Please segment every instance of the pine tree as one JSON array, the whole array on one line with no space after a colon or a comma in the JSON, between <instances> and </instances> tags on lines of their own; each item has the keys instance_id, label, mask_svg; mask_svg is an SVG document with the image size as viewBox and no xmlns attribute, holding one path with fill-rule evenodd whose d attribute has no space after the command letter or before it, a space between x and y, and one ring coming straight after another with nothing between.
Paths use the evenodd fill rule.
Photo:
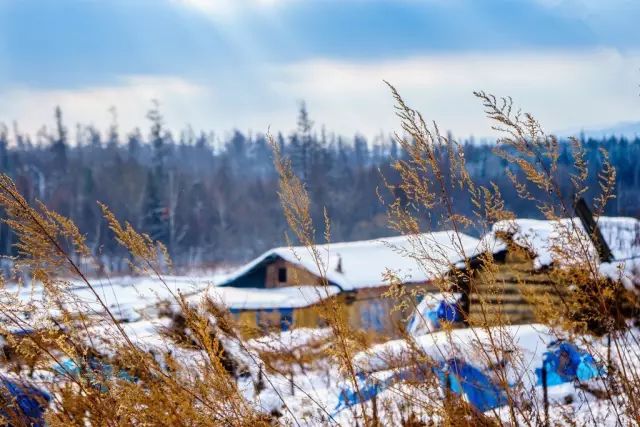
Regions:
<instances>
[{"instance_id":1,"label":"pine tree","mask_svg":"<svg viewBox=\"0 0 640 427\"><path fill-rule=\"evenodd\" d=\"M112 107L108 110L112 118L108 133L107 140L107 146L111 151L115 151L115 148L117 148L119 142L118 125L117 115L117 111L115 107Z\"/></svg>"},{"instance_id":2,"label":"pine tree","mask_svg":"<svg viewBox=\"0 0 640 427\"><path fill-rule=\"evenodd\" d=\"M165 149L164 138L162 132L163 119L160 113L158 102L154 100L152 109L148 111L147 118L151 121L150 138L151 147L153 151L152 166L147 175L143 205L143 229L155 240L159 240L167 244L169 236L168 208L164 198L165 190Z\"/></svg>"},{"instance_id":3,"label":"pine tree","mask_svg":"<svg viewBox=\"0 0 640 427\"><path fill-rule=\"evenodd\" d=\"M312 165L312 159L315 151L314 142L311 131L313 124L309 117L305 102L303 101L300 105L297 124L298 124L297 134L298 150L297 156L298 165L303 181L307 181L309 178Z\"/></svg>"},{"instance_id":4,"label":"pine tree","mask_svg":"<svg viewBox=\"0 0 640 427\"><path fill-rule=\"evenodd\" d=\"M57 106L55 109L56 134L53 138L51 148L54 171L63 176L66 172L67 168L67 130L63 123L61 107Z\"/></svg>"},{"instance_id":5,"label":"pine tree","mask_svg":"<svg viewBox=\"0 0 640 427\"><path fill-rule=\"evenodd\" d=\"M168 230L167 211L162 202L161 193L161 189L159 188L158 181L152 170L148 171L143 204L143 214L142 218L143 224L143 228L148 235L154 240L158 240L166 243L168 239Z\"/></svg>"}]
</instances>

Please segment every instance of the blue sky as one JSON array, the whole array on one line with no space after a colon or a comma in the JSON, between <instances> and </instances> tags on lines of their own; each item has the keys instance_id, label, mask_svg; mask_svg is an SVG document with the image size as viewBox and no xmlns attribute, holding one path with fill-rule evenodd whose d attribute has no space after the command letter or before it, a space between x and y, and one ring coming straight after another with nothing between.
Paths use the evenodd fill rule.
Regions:
<instances>
[{"instance_id":1,"label":"blue sky","mask_svg":"<svg viewBox=\"0 0 640 427\"><path fill-rule=\"evenodd\" d=\"M489 135L489 125L471 92L478 88L513 97L526 109L535 113L550 130L593 128L640 119L640 31L635 29L640 18L640 2L621 0L227 0L0 0L0 121L18 120L23 128L33 133L39 124L52 122L52 108L60 103L71 123L79 121L105 127L109 119L108 108L116 106L122 127L145 126L144 115L153 98L159 100L169 126L177 130L187 124L224 133L235 127L262 133L269 128L287 131L294 127L297 103L305 98L315 122L349 135L359 130L369 136L398 129L383 78L396 85L412 105L458 135Z\"/></svg>"}]
</instances>

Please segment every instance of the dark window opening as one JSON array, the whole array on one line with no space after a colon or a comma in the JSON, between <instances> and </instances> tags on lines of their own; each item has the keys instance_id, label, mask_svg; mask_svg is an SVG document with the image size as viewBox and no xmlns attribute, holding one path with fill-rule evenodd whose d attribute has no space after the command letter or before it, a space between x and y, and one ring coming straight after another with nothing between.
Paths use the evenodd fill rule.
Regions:
<instances>
[{"instance_id":1,"label":"dark window opening","mask_svg":"<svg viewBox=\"0 0 640 427\"><path fill-rule=\"evenodd\" d=\"M278 271L278 281L281 283L283 283L287 281L287 269L285 268L279 268Z\"/></svg>"}]
</instances>

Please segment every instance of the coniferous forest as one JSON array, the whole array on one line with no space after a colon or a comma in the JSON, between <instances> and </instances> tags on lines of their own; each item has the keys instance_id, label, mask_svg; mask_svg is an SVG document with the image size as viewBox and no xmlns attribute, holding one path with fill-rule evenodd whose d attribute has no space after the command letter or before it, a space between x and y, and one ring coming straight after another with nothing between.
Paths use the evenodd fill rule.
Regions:
<instances>
[{"instance_id":1,"label":"coniferous forest","mask_svg":"<svg viewBox=\"0 0 640 427\"><path fill-rule=\"evenodd\" d=\"M91 249L107 271L116 272L126 271L126 257L120 251L101 215L98 200L109 206L119 219L128 221L136 228L165 243L176 265L184 267L214 267L220 264L241 262L271 247L286 244L285 232L287 228L278 197L278 178L273 166L271 147L264 133L247 134L237 130L223 133L194 132L190 127L176 135L166 129L160 109L156 105L147 113L148 122L133 130L120 130L115 120L107 131L77 124L71 133L59 107L53 114L54 127L43 127L35 136L22 133L18 124L0 127L0 169L14 180L29 202L42 201L50 208L73 219L85 235ZM333 241L365 239L395 234L387 227L386 208L380 201L385 179L392 184L399 179L390 164L405 155L391 136L381 136L369 141L364 136L344 137L314 124L303 104L297 116L297 131L287 134L274 131L272 135L284 155L291 159L294 171L304 180L314 203L314 217L321 225L325 206L331 219L331 237ZM596 139L579 136L591 168L587 198L598 187L597 174L603 161L600 148L605 148L617 170L616 199L608 205L606 214L639 217L640 208L640 138L630 139L615 137ZM497 183L510 211L519 217L537 217L517 195L505 171L512 166L492 153L495 143L471 140L457 141L463 145L467 165L474 181L481 184ZM559 162L560 176L565 175L568 189L570 166L574 163L568 141L559 141L562 146ZM0 233L0 253L15 256L15 235L2 223ZM439 217L438 212L424 212L424 221ZM467 230L471 234L479 234L481 230Z\"/></svg>"}]
</instances>

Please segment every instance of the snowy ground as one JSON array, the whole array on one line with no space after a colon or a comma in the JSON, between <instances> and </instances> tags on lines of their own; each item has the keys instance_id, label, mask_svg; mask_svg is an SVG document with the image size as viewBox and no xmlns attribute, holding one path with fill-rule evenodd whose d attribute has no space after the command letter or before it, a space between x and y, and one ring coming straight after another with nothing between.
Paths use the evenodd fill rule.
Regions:
<instances>
[{"instance_id":1,"label":"snowy ground","mask_svg":"<svg viewBox=\"0 0 640 427\"><path fill-rule=\"evenodd\" d=\"M353 425L356 421L361 422L361 407L372 412L372 401L368 400L362 405L340 405L341 391L351 387L351 383L332 358L323 355L331 344L331 331L327 329L299 329L248 341L241 344L256 354L292 355L303 358L312 350L323 357L290 364L275 364L275 369L264 369L265 389L257 395L253 391L252 377L247 377L236 380L240 389L256 408L268 413L275 409L282 414L281 422L286 425ZM490 334L486 330L468 329L455 330L451 333L439 332L417 337L414 343L434 360L445 360L455 354L484 369L509 354L506 372L511 382L520 384L517 394L528 408L539 408L535 413L542 414L542 387L535 383L535 368L541 366L543 354L549 342L558 338L545 327L540 325L524 325L493 332L505 350L503 354L486 357L478 354L486 344ZM585 385L574 382L549 387L550 418L554 424L570 425L572 420L580 425L619 425L619 420L630 421L618 410L624 405L614 405L580 388ZM443 402L443 389L437 381L424 380L422 384L393 381L376 395L376 402L379 419L397 422L412 413L425 421L438 421L437 415L427 409L435 402ZM411 363L410 344L402 340L395 340L374 346L354 356L354 364L364 377L383 383ZM138 344L148 350L153 349L159 353L172 350L174 357L196 362L198 356L188 351L179 351L160 333L160 329L168 324L166 319L140 320L123 324L128 335ZM105 343L113 332L107 328L91 332L100 351L108 353L108 344L101 345L99 337L105 337ZM595 356L601 357L607 353L605 340L590 340L589 346ZM35 373L35 381L46 388L56 380L48 373L40 371ZM487 415L496 416L507 423L512 419L507 407L488 410ZM603 379L589 380L588 385L595 389L602 389ZM516 413L519 422L525 424L530 421L528 412ZM640 348L636 347L630 351L638 355ZM636 356L634 369L640 369ZM620 359L615 353L613 359Z\"/></svg>"},{"instance_id":2,"label":"snowy ground","mask_svg":"<svg viewBox=\"0 0 640 427\"><path fill-rule=\"evenodd\" d=\"M438 421L437 415L427 408L443 400L443 390L439 381L423 379L419 384L401 379L403 369L415 362L415 348L431 360L445 362L454 356L465 360L482 370L489 371L495 366L503 366L509 384L517 384L517 395L523 410L515 414L518 422L524 424L531 423L530 408L538 408L535 413L542 414L543 388L536 382L536 369L541 367L544 354L552 342L564 338L542 325L521 325L490 330L472 328L418 335L413 341L395 340L380 344L353 356L353 363L361 377L360 384L365 391L370 383L384 384L376 393L375 402L379 419L397 422L413 414L425 421ZM361 405L345 405L341 398L341 392L354 387L335 359L326 356L335 345L329 329L310 329L302 328L240 343L231 341L226 343L245 364L254 364L252 376L237 379L237 383L244 396L260 410L269 413L275 410L280 413L282 424L319 425L353 425L360 420L362 408L371 413L374 400L367 400ZM124 323L123 327L132 340L146 350L154 350L159 354L170 351L187 363L197 363L198 355L177 349L159 330L168 325L168 318L159 318L152 308L157 301L169 299L177 292L196 296L218 283L219 277L167 277L164 284L158 280L128 277L92 282L99 295ZM607 384L604 378L597 378L584 382L571 382L549 387L550 417L552 424L605 425L625 425L630 420L619 410L625 404L600 398L583 388L602 390ZM625 336L624 352L612 351L612 362L623 363L630 370L640 373L640 331L634 329ZM85 284L69 283L78 311L100 314L103 310ZM601 362L606 360L608 351L606 340L575 336L574 341ZM91 332L96 346L104 355L109 353L109 340L115 332L111 326L96 326ZM13 288L14 292L26 301L44 301L46 294L29 289ZM33 379L46 389L56 380L49 372L36 371ZM505 406L486 411L488 415L510 422L512 415ZM266 388L258 394L253 393L253 382L259 369L263 370ZM489 342L499 343L500 352L493 352ZM257 354L266 358L256 362L251 359ZM289 355L293 363L281 360L283 355ZM242 347L246 347L252 356L248 357Z\"/></svg>"}]
</instances>

